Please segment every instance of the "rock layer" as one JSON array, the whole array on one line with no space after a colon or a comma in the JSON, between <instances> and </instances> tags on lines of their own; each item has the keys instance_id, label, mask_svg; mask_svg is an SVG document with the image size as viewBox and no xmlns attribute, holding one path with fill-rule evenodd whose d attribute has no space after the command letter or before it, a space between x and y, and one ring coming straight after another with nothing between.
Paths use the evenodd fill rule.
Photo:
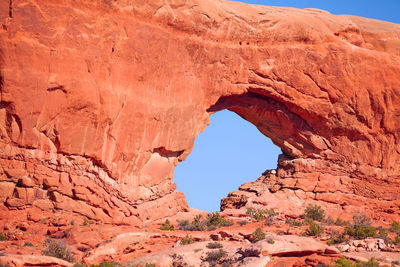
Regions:
<instances>
[{"instance_id":1,"label":"rock layer","mask_svg":"<svg viewBox=\"0 0 400 267\"><path fill-rule=\"evenodd\" d=\"M345 206L355 206L399 216L400 166L399 132L400 122L400 25L352 16L336 16L322 10L269 7L242 4L237 2L202 0L133 0L105 1L14 0L0 2L1 102L0 107L1 153L0 198L3 211L38 209L45 211L61 210L104 221L135 224L169 215L188 208L183 194L174 191L176 187L172 180L174 167L190 153L196 136L206 127L211 113L227 108L255 125L265 135L281 148L284 154L275 176L268 177L274 185L272 191L287 195L293 193L302 201L313 200Z\"/></svg>"}]
</instances>

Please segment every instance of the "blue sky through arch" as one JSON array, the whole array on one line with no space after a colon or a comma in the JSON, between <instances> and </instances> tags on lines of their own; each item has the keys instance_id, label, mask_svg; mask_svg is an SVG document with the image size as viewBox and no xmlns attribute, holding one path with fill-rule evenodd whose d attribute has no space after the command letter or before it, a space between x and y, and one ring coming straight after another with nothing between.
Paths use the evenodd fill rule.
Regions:
<instances>
[{"instance_id":1,"label":"blue sky through arch","mask_svg":"<svg viewBox=\"0 0 400 267\"><path fill-rule=\"evenodd\" d=\"M221 198L226 197L229 192L236 190L241 184L257 179L265 170L276 168L278 156L281 152L280 148L274 145L271 140L260 133L256 127L236 114L226 110L222 110L210 116L210 124L196 139L193 150L186 160L180 163L175 169L174 180L177 184L177 190L185 193L188 203L191 208L197 208L210 212L219 211Z\"/></svg>"}]
</instances>

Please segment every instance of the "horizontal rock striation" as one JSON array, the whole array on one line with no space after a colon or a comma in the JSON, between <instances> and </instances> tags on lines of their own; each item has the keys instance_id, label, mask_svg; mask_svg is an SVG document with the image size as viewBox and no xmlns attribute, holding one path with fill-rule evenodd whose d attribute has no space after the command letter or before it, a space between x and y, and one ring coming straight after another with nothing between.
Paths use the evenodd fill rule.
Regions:
<instances>
[{"instance_id":1,"label":"horizontal rock striation","mask_svg":"<svg viewBox=\"0 0 400 267\"><path fill-rule=\"evenodd\" d=\"M71 1L47 0L15 0L0 2L0 86L1 90L0 109L0 204L4 212L36 208L47 211L61 210L104 221L137 224L188 209L183 193L175 192L176 187L172 180L174 167L190 153L196 136L206 127L211 113L227 108L250 122L282 149L285 159L280 161L277 172L259 185L275 194L270 196L297 194L298 199L377 210L399 216L399 187L400 159L399 139L400 115L400 25L352 16L336 16L320 10L256 6L227 1L167 0Z\"/></svg>"}]
</instances>

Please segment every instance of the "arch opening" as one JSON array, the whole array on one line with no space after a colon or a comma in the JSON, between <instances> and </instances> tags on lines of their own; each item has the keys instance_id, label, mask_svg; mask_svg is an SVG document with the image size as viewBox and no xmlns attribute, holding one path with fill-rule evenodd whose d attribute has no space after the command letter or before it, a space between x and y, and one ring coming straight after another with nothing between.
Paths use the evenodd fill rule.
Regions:
<instances>
[{"instance_id":1,"label":"arch opening","mask_svg":"<svg viewBox=\"0 0 400 267\"><path fill-rule=\"evenodd\" d=\"M196 139L192 153L182 162L175 168L174 181L177 185L177 190L184 192L188 203L190 207L207 211L208 212L214 212L220 210L220 200L228 195L228 193L237 190L241 184L257 179L266 169L276 169L278 155L282 153L279 147L273 144L271 140L264 135L252 124L235 113L225 109L217 112L210 116L210 124Z\"/></svg>"}]
</instances>

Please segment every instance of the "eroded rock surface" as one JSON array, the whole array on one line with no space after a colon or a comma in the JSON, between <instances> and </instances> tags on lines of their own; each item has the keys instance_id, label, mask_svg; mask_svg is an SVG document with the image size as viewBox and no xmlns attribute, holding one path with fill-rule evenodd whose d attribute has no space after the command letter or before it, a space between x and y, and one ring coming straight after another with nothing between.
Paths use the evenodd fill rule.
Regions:
<instances>
[{"instance_id":1,"label":"eroded rock surface","mask_svg":"<svg viewBox=\"0 0 400 267\"><path fill-rule=\"evenodd\" d=\"M335 204L341 207L350 206L399 217L400 169L399 129L400 125L400 25L350 16L335 16L321 10L268 7L242 4L237 2L206 0L134 0L106 1L14 0L0 2L1 101L0 108L0 203L3 215L36 209L42 212L60 210L107 222L142 225L149 219L157 219L188 209L183 193L173 191L176 187L172 180L174 167L190 153L196 136L207 126L210 113L225 109L229 109L249 121L281 148L284 153L276 173L265 178L272 187L263 189L287 199L294 193L301 204L309 200Z\"/></svg>"}]
</instances>

